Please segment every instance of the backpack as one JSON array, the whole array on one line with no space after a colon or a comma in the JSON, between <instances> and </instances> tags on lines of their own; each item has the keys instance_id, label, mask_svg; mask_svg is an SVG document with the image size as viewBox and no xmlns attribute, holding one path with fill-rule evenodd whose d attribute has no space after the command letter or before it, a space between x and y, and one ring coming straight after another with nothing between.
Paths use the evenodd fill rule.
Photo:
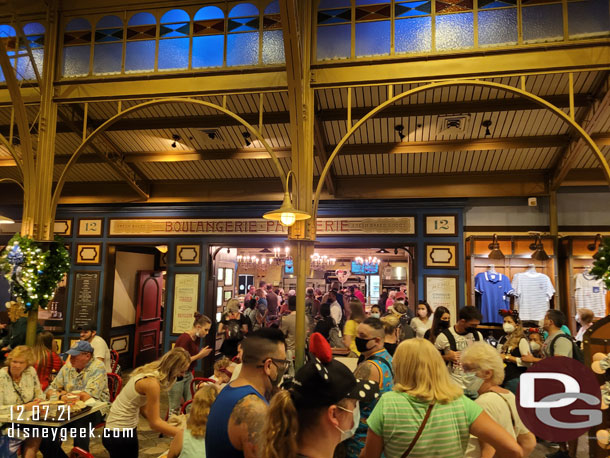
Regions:
<instances>
[{"instance_id":1,"label":"backpack","mask_svg":"<svg viewBox=\"0 0 610 458\"><path fill-rule=\"evenodd\" d=\"M453 335L450 330L451 329L445 329L441 331L441 334L445 335L447 337L450 347L451 351L457 351L457 344L455 339ZM479 341L480 340L478 331L472 333L475 341Z\"/></svg>"},{"instance_id":2,"label":"backpack","mask_svg":"<svg viewBox=\"0 0 610 458\"><path fill-rule=\"evenodd\" d=\"M583 352L579 346L572 337L564 333L561 333L556 336L552 340L549 345L550 353L550 357L554 356L554 346L555 342L558 338L563 337L569 339L572 344L572 358L584 364L584 356Z\"/></svg>"},{"instance_id":3,"label":"backpack","mask_svg":"<svg viewBox=\"0 0 610 458\"><path fill-rule=\"evenodd\" d=\"M227 321L225 328L225 340L240 340L244 337L241 328L240 320L232 319Z\"/></svg>"}]
</instances>

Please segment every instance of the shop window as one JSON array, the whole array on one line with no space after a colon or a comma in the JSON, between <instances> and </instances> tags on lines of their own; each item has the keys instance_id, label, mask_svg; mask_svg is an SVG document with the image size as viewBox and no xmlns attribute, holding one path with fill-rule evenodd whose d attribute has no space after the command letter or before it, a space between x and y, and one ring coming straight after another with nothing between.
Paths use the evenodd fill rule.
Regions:
<instances>
[{"instance_id":1,"label":"shop window","mask_svg":"<svg viewBox=\"0 0 610 458\"><path fill-rule=\"evenodd\" d=\"M507 1L479 0L478 27L478 34L479 46L483 47L490 46L516 45L518 41L517 9L516 4L512 5Z\"/></svg>"},{"instance_id":2,"label":"shop window","mask_svg":"<svg viewBox=\"0 0 610 458\"><path fill-rule=\"evenodd\" d=\"M360 5L355 8L355 51L356 57L383 55L389 55L391 40L391 3Z\"/></svg>"},{"instance_id":3,"label":"shop window","mask_svg":"<svg viewBox=\"0 0 610 458\"><path fill-rule=\"evenodd\" d=\"M36 67L40 75L42 76L44 52L44 39L45 29L43 25L39 23L30 23L23 26L23 34L31 50ZM18 79L31 80L35 80L36 76L30 57L26 56L17 58L17 75ZM24 54L28 51L26 44L19 41L19 48L20 54Z\"/></svg>"},{"instance_id":4,"label":"shop window","mask_svg":"<svg viewBox=\"0 0 610 458\"><path fill-rule=\"evenodd\" d=\"M159 39L158 70L162 71L179 70L187 69L189 65L190 40L189 36L190 28L190 16L183 10L176 9L166 12L161 18L160 24Z\"/></svg>"},{"instance_id":5,"label":"shop window","mask_svg":"<svg viewBox=\"0 0 610 458\"><path fill-rule=\"evenodd\" d=\"M610 20L609 3L605 0L586 0L582 1L568 1L568 34L570 39L579 38L593 38L608 35L610 30Z\"/></svg>"},{"instance_id":6,"label":"shop window","mask_svg":"<svg viewBox=\"0 0 610 458\"><path fill-rule=\"evenodd\" d=\"M64 35L64 40L62 70L62 75L66 77L74 77L87 76L89 73L91 46L92 35L90 22L82 18L72 20L66 25Z\"/></svg>"},{"instance_id":7,"label":"shop window","mask_svg":"<svg viewBox=\"0 0 610 458\"><path fill-rule=\"evenodd\" d=\"M284 46L283 39L283 33L281 27L281 22L279 5L279 1L275 0L267 5L264 11L262 25L262 60L264 64L277 64L285 62Z\"/></svg>"},{"instance_id":8,"label":"shop window","mask_svg":"<svg viewBox=\"0 0 610 458\"><path fill-rule=\"evenodd\" d=\"M395 44L395 51L397 54L404 53L414 53L429 52L431 48L431 1L412 1L410 2L401 2L395 4L395 34L394 38Z\"/></svg>"},{"instance_id":9,"label":"shop window","mask_svg":"<svg viewBox=\"0 0 610 458\"><path fill-rule=\"evenodd\" d=\"M351 30L352 12L351 5L349 0L321 0L318 7L317 22L317 60L343 59L351 57Z\"/></svg>"},{"instance_id":10,"label":"shop window","mask_svg":"<svg viewBox=\"0 0 610 458\"><path fill-rule=\"evenodd\" d=\"M226 30L224 13L220 8L213 6L209 6L200 9L194 16L193 31L192 60L192 68L221 67L224 62L225 36Z\"/></svg>"},{"instance_id":11,"label":"shop window","mask_svg":"<svg viewBox=\"0 0 610 458\"><path fill-rule=\"evenodd\" d=\"M521 10L522 18L523 38L525 43L530 43L556 41L563 39L563 13L561 4L543 4L531 6L524 6L535 2L523 0Z\"/></svg>"},{"instance_id":12,"label":"shop window","mask_svg":"<svg viewBox=\"0 0 610 458\"><path fill-rule=\"evenodd\" d=\"M259 63L259 11L254 5L247 3L242 3L234 7L229 13L227 43L227 66L232 66L255 65Z\"/></svg>"},{"instance_id":13,"label":"shop window","mask_svg":"<svg viewBox=\"0 0 610 458\"><path fill-rule=\"evenodd\" d=\"M93 75L106 75L117 74L121 72L122 65L123 43L123 24L121 19L116 16L106 16L98 21L95 28L93 70Z\"/></svg>"},{"instance_id":14,"label":"shop window","mask_svg":"<svg viewBox=\"0 0 610 458\"><path fill-rule=\"evenodd\" d=\"M125 64L125 73L144 72L149 72L154 70L156 42L156 18L151 13L141 12L132 16L127 23L126 35Z\"/></svg>"}]
</instances>

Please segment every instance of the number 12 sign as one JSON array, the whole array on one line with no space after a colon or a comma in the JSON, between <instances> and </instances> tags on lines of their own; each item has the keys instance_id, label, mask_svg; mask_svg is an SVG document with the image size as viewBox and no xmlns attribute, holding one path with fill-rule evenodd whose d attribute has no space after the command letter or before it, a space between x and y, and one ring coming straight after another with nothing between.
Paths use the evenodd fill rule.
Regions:
<instances>
[{"instance_id":1,"label":"number 12 sign","mask_svg":"<svg viewBox=\"0 0 610 458\"><path fill-rule=\"evenodd\" d=\"M432 216L426 216L426 235L453 236L457 236L457 215L443 215L439 216L436 215Z\"/></svg>"}]
</instances>

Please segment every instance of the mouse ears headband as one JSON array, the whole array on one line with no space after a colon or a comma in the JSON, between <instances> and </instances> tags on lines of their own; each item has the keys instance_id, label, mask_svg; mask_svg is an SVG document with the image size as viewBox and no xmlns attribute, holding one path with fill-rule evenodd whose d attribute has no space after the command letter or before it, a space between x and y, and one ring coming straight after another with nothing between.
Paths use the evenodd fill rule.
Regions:
<instances>
[{"instance_id":1,"label":"mouse ears headband","mask_svg":"<svg viewBox=\"0 0 610 458\"><path fill-rule=\"evenodd\" d=\"M519 315L517 310L506 310L503 309L499 310L499 315L501 315L504 319L504 317L511 316L516 323L519 324L520 320Z\"/></svg>"}]
</instances>

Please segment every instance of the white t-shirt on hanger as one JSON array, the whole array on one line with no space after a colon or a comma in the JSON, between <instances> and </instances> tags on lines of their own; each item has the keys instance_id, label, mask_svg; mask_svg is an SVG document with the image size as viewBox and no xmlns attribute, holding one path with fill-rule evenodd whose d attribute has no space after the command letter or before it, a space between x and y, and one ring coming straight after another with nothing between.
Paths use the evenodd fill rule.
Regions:
<instances>
[{"instance_id":1,"label":"white t-shirt on hanger","mask_svg":"<svg viewBox=\"0 0 610 458\"><path fill-rule=\"evenodd\" d=\"M514 293L517 298L516 302L518 306L520 320L525 320L538 321L543 319L550 306L550 300L556 292L550 279L547 275L537 272L527 271L527 272L515 274L512 283L514 289Z\"/></svg>"}]
</instances>

